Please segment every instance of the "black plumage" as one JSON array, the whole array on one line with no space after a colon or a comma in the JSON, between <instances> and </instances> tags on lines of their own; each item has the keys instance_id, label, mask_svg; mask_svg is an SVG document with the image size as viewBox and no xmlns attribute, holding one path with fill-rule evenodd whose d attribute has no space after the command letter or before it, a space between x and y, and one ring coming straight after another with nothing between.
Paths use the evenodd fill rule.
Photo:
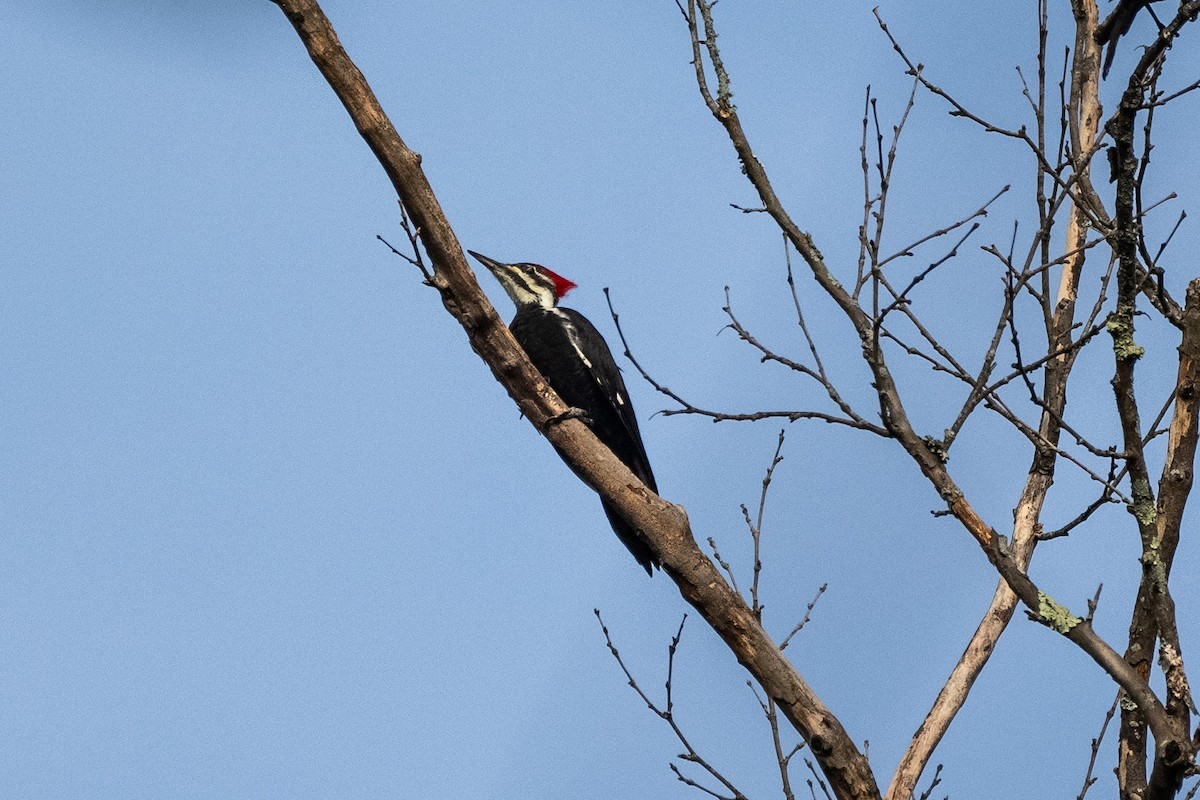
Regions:
<instances>
[{"instance_id":1,"label":"black plumage","mask_svg":"<svg viewBox=\"0 0 1200 800\"><path fill-rule=\"evenodd\" d=\"M575 310L558 306L558 300L575 286L546 268L529 263L505 264L471 251L472 255L495 275L517 306L517 313L508 327L545 379L567 405L582 412L586 422L599 439L648 487L657 493L657 485L644 447L635 413L618 366L604 338L588 319ZM614 532L651 576L658 562L637 531L627 524L607 501L601 501Z\"/></svg>"}]
</instances>

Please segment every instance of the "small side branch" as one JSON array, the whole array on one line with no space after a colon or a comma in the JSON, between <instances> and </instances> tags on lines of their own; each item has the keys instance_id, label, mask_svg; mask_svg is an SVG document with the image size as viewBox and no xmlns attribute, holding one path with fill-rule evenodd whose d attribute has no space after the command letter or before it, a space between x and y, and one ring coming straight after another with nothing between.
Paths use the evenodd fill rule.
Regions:
<instances>
[{"instance_id":1,"label":"small side branch","mask_svg":"<svg viewBox=\"0 0 1200 800\"><path fill-rule=\"evenodd\" d=\"M376 238L390 249L393 254L400 257L417 268L423 276L425 285L433 286L433 274L425 263L420 244L420 230L412 225L403 202L399 202L399 206L401 214L401 227L409 241L412 256L398 250L378 234Z\"/></svg>"},{"instance_id":2,"label":"small side branch","mask_svg":"<svg viewBox=\"0 0 1200 800\"><path fill-rule=\"evenodd\" d=\"M1119 700L1114 701L1105 716L1098 734L1091 742L1091 754L1081 790L1076 800L1084 800L1087 793L1097 780L1093 775L1100 748L1109 725L1115 715Z\"/></svg>"},{"instance_id":3,"label":"small side branch","mask_svg":"<svg viewBox=\"0 0 1200 800\"><path fill-rule=\"evenodd\" d=\"M628 683L650 711L666 723L685 750L678 757L682 760L696 765L705 771L730 794L722 794L707 787L684 775L675 763L670 764L670 768L679 780L687 785L700 789L714 798L725 800L746 800L745 795L696 751L678 723L674 713L673 683L675 659L688 615L684 614L678 629L668 646L667 677L665 684L665 705L661 706L651 699L641 687L624 661L613 640L598 608L593 611L600 625L608 650L626 677Z\"/></svg>"},{"instance_id":4,"label":"small side branch","mask_svg":"<svg viewBox=\"0 0 1200 800\"><path fill-rule=\"evenodd\" d=\"M632 352L621 326L619 316L614 309L607 288L605 293L611 315L623 348L623 354L631 362L642 378L656 390L680 405L675 409L665 409L659 412L665 416L688 414L706 417L715 422L735 421L750 422L772 419L784 419L793 422L804 419L816 420L866 431L882 436L888 436L887 429L856 416L840 416L836 414L815 411L785 410L761 411L746 413L733 413L711 410L695 405L653 378ZM780 363L789 364L785 358Z\"/></svg>"}]
</instances>

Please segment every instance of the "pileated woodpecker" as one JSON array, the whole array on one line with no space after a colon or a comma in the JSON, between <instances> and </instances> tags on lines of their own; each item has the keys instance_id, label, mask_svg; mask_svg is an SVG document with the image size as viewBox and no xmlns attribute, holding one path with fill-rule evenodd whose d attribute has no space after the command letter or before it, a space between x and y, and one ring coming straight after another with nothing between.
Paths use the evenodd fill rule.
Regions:
<instances>
[{"instance_id":1,"label":"pileated woodpecker","mask_svg":"<svg viewBox=\"0 0 1200 800\"><path fill-rule=\"evenodd\" d=\"M584 420L599 439L648 487L657 492L656 484L640 434L636 417L619 369L605 341L593 324L577 311L559 306L558 301L577 285L540 265L529 263L502 263L473 251L467 251L490 270L516 305L516 314L508 328L549 384L567 405L582 412ZM603 506L614 531L650 576L658 562L639 534L604 500Z\"/></svg>"}]
</instances>

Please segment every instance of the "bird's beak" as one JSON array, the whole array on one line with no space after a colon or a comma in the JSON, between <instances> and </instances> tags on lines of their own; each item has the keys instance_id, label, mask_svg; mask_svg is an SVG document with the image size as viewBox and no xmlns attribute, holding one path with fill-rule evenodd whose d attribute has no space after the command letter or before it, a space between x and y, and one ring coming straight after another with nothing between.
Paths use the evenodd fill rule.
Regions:
<instances>
[{"instance_id":1,"label":"bird's beak","mask_svg":"<svg viewBox=\"0 0 1200 800\"><path fill-rule=\"evenodd\" d=\"M473 257L495 274L499 271L503 271L508 265L490 258L474 251L467 250L468 254Z\"/></svg>"}]
</instances>

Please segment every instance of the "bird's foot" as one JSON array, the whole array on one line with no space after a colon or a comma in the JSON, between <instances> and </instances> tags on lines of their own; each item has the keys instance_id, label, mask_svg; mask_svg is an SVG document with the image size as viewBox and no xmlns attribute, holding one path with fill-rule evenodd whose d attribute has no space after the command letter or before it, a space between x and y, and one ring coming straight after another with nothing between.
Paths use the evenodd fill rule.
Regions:
<instances>
[{"instance_id":1,"label":"bird's foot","mask_svg":"<svg viewBox=\"0 0 1200 800\"><path fill-rule=\"evenodd\" d=\"M591 419L582 409L575 407L571 407L564 412L548 418L545 424L547 428L551 426L560 424L568 420L575 419L582 422L590 427L593 423Z\"/></svg>"}]
</instances>

